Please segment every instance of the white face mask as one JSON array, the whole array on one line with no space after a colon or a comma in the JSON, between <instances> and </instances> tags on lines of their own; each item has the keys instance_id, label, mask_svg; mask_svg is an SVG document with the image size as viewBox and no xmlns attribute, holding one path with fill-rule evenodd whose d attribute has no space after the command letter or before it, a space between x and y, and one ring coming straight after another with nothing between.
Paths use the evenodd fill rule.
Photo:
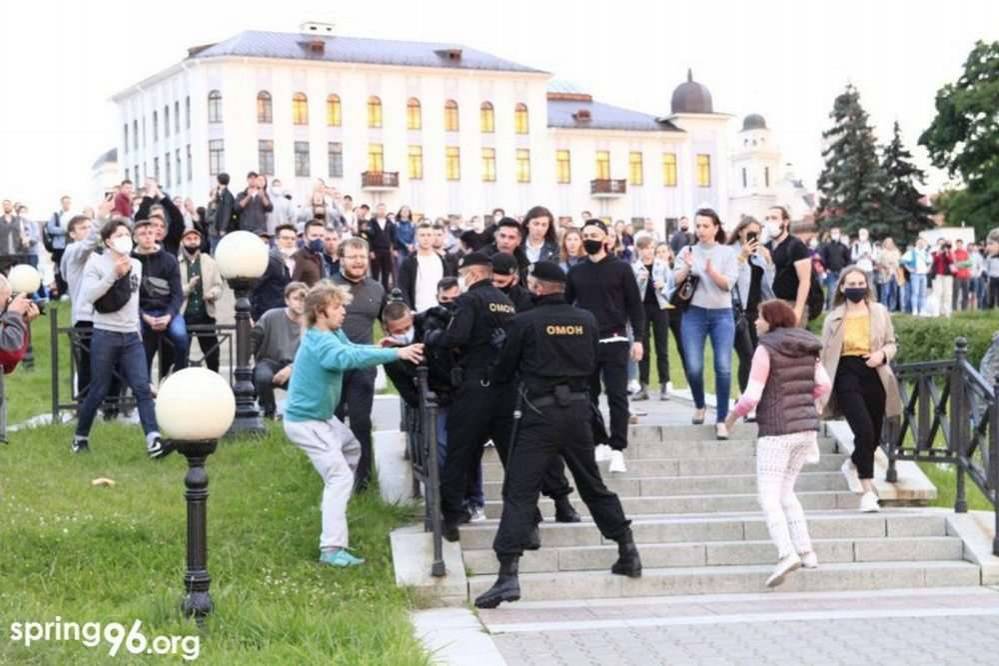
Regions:
<instances>
[{"instance_id":1,"label":"white face mask","mask_svg":"<svg viewBox=\"0 0 999 666\"><path fill-rule=\"evenodd\" d=\"M415 337L415 328L411 328L404 333L392 336L392 339L400 344L407 345L412 343Z\"/></svg>"},{"instance_id":2,"label":"white face mask","mask_svg":"<svg viewBox=\"0 0 999 666\"><path fill-rule=\"evenodd\" d=\"M766 224L766 228L769 238L774 239L778 238L782 234L783 230L783 225L778 222L769 222Z\"/></svg>"},{"instance_id":3,"label":"white face mask","mask_svg":"<svg viewBox=\"0 0 999 666\"><path fill-rule=\"evenodd\" d=\"M133 249L133 243L131 237L123 236L112 240L111 247L117 253L124 255L130 254Z\"/></svg>"}]
</instances>

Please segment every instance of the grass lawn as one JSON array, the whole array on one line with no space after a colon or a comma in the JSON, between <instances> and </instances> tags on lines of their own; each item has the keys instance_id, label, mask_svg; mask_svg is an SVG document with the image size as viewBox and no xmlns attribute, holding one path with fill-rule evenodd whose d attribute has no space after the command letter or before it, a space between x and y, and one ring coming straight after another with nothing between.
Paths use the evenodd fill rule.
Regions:
<instances>
[{"instance_id":1,"label":"grass lawn","mask_svg":"<svg viewBox=\"0 0 999 666\"><path fill-rule=\"evenodd\" d=\"M289 444L277 427L264 440L224 442L209 460L208 547L215 611L202 631L179 613L185 560L186 527L183 479L187 462L177 453L158 463L147 459L138 427L98 423L93 434L91 455L74 456L69 453L70 427L51 426L13 434L11 445L0 449L0 493L4 507L0 520L0 633L0 664L95 664L108 662L108 642L89 648L74 641L37 642L28 647L7 639L12 621L120 622L127 628L140 619L145 637L200 635L200 664L428 664L428 657L413 636L406 612L419 601L395 586L387 534L392 528L413 520L412 509L382 504L375 490L352 501L349 514L352 548L368 562L355 570L334 570L317 565L321 483L305 455ZM132 656L122 646L115 663L152 663L149 658ZM112 488L90 486L96 477L109 477L118 483Z\"/></svg>"},{"instance_id":2,"label":"grass lawn","mask_svg":"<svg viewBox=\"0 0 999 666\"><path fill-rule=\"evenodd\" d=\"M919 466L929 479L937 487L938 497L931 505L953 509L956 495L956 471L951 465L944 466L933 463L920 463ZM980 510L993 511L993 506L981 492L971 479L966 474L965 481L965 493L969 510Z\"/></svg>"}]
</instances>

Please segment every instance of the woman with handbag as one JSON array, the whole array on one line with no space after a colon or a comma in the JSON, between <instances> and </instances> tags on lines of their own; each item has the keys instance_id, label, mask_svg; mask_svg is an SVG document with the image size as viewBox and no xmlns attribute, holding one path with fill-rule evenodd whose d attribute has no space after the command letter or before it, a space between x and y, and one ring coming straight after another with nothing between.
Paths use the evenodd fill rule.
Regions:
<instances>
[{"instance_id":1,"label":"woman with handbag","mask_svg":"<svg viewBox=\"0 0 999 666\"><path fill-rule=\"evenodd\" d=\"M729 244L736 251L739 270L737 282L732 291L732 296L735 319L735 334L734 347L739 360L738 382L741 394L746 392L753 355L759 342L755 324L760 302L773 298L772 285L774 270L769 252L760 241L762 226L754 217L744 216L729 236ZM750 414L746 421L753 421Z\"/></svg>"},{"instance_id":2,"label":"woman with handbag","mask_svg":"<svg viewBox=\"0 0 999 666\"><path fill-rule=\"evenodd\" d=\"M845 417L854 435L854 451L841 468L852 491L861 493L860 510L864 512L878 512L879 506L873 480L875 451L880 441L884 419L898 417L903 410L896 380L889 365L898 350L889 310L879 303L865 271L855 265L842 271L833 300L833 309L828 315L823 325L821 358L828 374L833 380L833 390L825 399L823 418Z\"/></svg>"},{"instance_id":3,"label":"woman with handbag","mask_svg":"<svg viewBox=\"0 0 999 666\"><path fill-rule=\"evenodd\" d=\"M703 207L695 215L695 234L698 242L683 249L678 256L674 273L676 288L671 300L677 307L685 307L682 326L683 352L686 359L687 377L696 408L692 421L695 425L702 424L705 418L705 401L703 377L705 341L711 338L714 361L716 400L716 435L718 439L728 439L728 431L725 422L729 407L732 356L735 330L731 290L738 279L738 263L734 249L724 244L725 234L719 217L713 209Z\"/></svg>"}]
</instances>

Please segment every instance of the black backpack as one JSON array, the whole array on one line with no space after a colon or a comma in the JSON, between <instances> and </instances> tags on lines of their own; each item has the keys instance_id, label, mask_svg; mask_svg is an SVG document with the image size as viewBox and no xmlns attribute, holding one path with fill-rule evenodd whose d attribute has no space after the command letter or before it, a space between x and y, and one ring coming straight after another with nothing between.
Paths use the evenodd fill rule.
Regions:
<instances>
[{"instance_id":1,"label":"black backpack","mask_svg":"<svg viewBox=\"0 0 999 666\"><path fill-rule=\"evenodd\" d=\"M806 302L807 310L808 320L811 321L817 318L823 313L825 305L825 295L820 284L820 279L813 266L812 269L810 287Z\"/></svg>"}]
</instances>

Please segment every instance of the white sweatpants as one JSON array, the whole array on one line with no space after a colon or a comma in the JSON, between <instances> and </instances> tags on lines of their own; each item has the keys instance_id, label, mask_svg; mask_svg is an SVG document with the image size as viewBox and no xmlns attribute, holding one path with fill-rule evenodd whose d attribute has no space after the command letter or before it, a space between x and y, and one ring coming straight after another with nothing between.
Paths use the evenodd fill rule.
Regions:
<instances>
[{"instance_id":1,"label":"white sweatpants","mask_svg":"<svg viewBox=\"0 0 999 666\"><path fill-rule=\"evenodd\" d=\"M954 278L950 275L937 275L933 280L932 296L934 301L937 305L937 312L939 316L947 317L951 315L952 309Z\"/></svg>"},{"instance_id":2,"label":"white sweatpants","mask_svg":"<svg viewBox=\"0 0 999 666\"><path fill-rule=\"evenodd\" d=\"M817 434L814 430L786 435L760 437L757 446L757 472L758 500L764 512L767 526L771 539L778 549L778 556L782 559L794 553L803 554L811 551L812 547L802 506L794 492L794 485L803 466L817 451Z\"/></svg>"},{"instance_id":3,"label":"white sweatpants","mask_svg":"<svg viewBox=\"0 0 999 666\"><path fill-rule=\"evenodd\" d=\"M320 540L320 550L325 551L349 547L346 510L354 485L354 475L361 453L361 445L349 428L338 419L334 417L326 421L283 421L286 437L306 453L325 484L321 505L322 519L322 530Z\"/></svg>"}]
</instances>

